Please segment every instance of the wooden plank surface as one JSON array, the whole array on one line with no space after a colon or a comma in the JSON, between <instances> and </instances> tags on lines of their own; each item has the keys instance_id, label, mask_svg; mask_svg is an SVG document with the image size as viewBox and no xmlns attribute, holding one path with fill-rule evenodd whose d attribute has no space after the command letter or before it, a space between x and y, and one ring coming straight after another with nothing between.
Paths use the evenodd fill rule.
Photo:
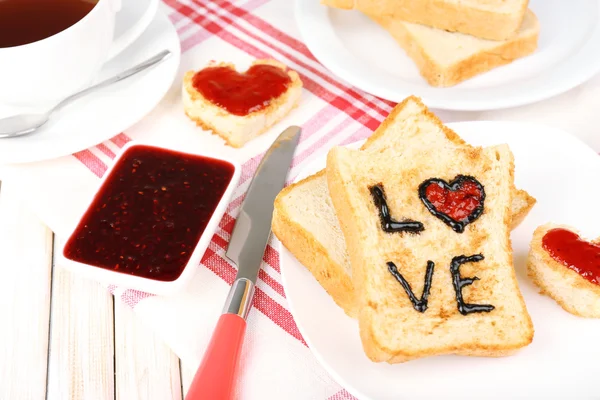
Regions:
<instances>
[{"instance_id":1,"label":"wooden plank surface","mask_svg":"<svg viewBox=\"0 0 600 400\"><path fill-rule=\"evenodd\" d=\"M50 333L50 344L48 364L48 400L63 399L77 400L81 399L114 400L114 374L113 297L108 291L97 283L80 277L60 267L55 266L52 281L52 299Z\"/></svg>"},{"instance_id":2,"label":"wooden plank surface","mask_svg":"<svg viewBox=\"0 0 600 400\"><path fill-rule=\"evenodd\" d=\"M116 400L149 399L182 400L179 360L165 344L150 330L141 324L130 307L115 300L115 351L116 373Z\"/></svg>"},{"instance_id":3,"label":"wooden plank surface","mask_svg":"<svg viewBox=\"0 0 600 400\"><path fill-rule=\"evenodd\" d=\"M193 379L196 372L196 370L180 362L181 377L183 396L187 395L188 390L191 384Z\"/></svg>"},{"instance_id":4,"label":"wooden plank surface","mask_svg":"<svg viewBox=\"0 0 600 400\"><path fill-rule=\"evenodd\" d=\"M0 189L0 268L3 273L0 282L0 320L2 324L0 331L0 399L39 400L45 398L46 386L49 318L50 306L50 285L52 261L52 232L35 216L24 207L10 184L5 182Z\"/></svg>"},{"instance_id":5,"label":"wooden plank surface","mask_svg":"<svg viewBox=\"0 0 600 400\"><path fill-rule=\"evenodd\" d=\"M3 272L0 282L0 320L8 327L0 330L0 399L39 400L88 400L138 400L182 400L182 377L179 360L164 343L140 323L132 309L118 301L100 284L80 277L58 266L53 266L53 233L26 208L7 182L0 187L0 266ZM187 388L189 383L184 382L183 387ZM183 374L184 380L190 375Z\"/></svg>"}]
</instances>

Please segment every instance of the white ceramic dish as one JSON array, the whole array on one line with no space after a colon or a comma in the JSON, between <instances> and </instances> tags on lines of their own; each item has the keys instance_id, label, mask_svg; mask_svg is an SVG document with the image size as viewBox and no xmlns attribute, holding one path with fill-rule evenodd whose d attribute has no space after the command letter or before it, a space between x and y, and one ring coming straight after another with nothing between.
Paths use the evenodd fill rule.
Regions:
<instances>
[{"instance_id":1,"label":"white ceramic dish","mask_svg":"<svg viewBox=\"0 0 600 400\"><path fill-rule=\"evenodd\" d=\"M598 398L597 374L599 370L600 348L597 344L600 336L600 320L584 319L569 314L550 298L541 295L526 275L525 262L532 234L537 226L552 221L571 225L581 230L583 236L591 239L600 236L600 210L592 202L600 197L600 185L595 184L600 176L600 156L573 136L555 128L533 124L504 122L467 122L448 125L470 143L476 145L509 144L515 156L515 178L517 187L525 189L539 201L522 224L511 234L517 278L535 327L535 335L532 343L511 357L499 358L483 358L452 356L433 357L393 365L372 363L364 354L360 341L357 322L349 317L338 307L306 269L278 242L283 282L292 313L302 335L317 358L336 380L352 394L362 400L432 398L491 399L528 398L583 399ZM302 171L298 180L318 171L325 166L325 154Z\"/></svg>"},{"instance_id":2,"label":"white ceramic dish","mask_svg":"<svg viewBox=\"0 0 600 400\"><path fill-rule=\"evenodd\" d=\"M419 74L413 62L386 31L359 12L334 9L322 5L319 0L296 0L295 18L305 44L320 62L335 74L356 87L374 95L397 102L412 94L420 96L429 107L452 110L483 110L513 107L539 101L564 92L586 81L600 71L600 58L597 53L600 46L600 9L598 0L580 0L575 3L561 0L530 0L530 7L538 16L541 26L538 51L532 55L449 88L436 88L429 86Z\"/></svg>"},{"instance_id":3,"label":"white ceramic dish","mask_svg":"<svg viewBox=\"0 0 600 400\"><path fill-rule=\"evenodd\" d=\"M189 260L180 276L174 281L160 281L126 274L74 261L65 257L64 252L66 246L77 227L73 231L61 246L59 258L61 265L75 272L94 280L108 284L113 284L124 288L133 289L160 295L169 295L174 294L181 290L193 276L196 271L202 257L207 248L220 220L223 216L234 190L237 186L240 178L241 168L238 162L228 159L198 152L192 153L140 142L130 142L124 146L100 181L97 192L101 190L105 183L110 178L114 168L126 152L134 146L150 146L161 149L167 149L179 153L205 157L225 161L234 167L233 175L225 191L213 213ZM84 215L93 203L95 196L89 202Z\"/></svg>"},{"instance_id":4,"label":"white ceramic dish","mask_svg":"<svg viewBox=\"0 0 600 400\"><path fill-rule=\"evenodd\" d=\"M163 98L173 83L180 64L180 44L177 32L167 17L159 10L148 29L130 46L103 67L96 81L108 78L156 54L164 49L172 50L172 56L161 64L139 75L84 97L64 109L39 132L33 135L0 140L0 164L24 163L42 161L72 154L103 142L127 129L150 113ZM117 28L127 26L128 20L136 20L145 7L138 7L138 2L123 2L123 9L117 16ZM23 112L40 110L18 108L0 104L0 117L12 115ZM139 3L145 3L149 0L139 0Z\"/></svg>"},{"instance_id":5,"label":"white ceramic dish","mask_svg":"<svg viewBox=\"0 0 600 400\"><path fill-rule=\"evenodd\" d=\"M118 12L127 13L128 9L122 9L122 1L106 0L96 0L87 14L77 22L62 31L43 39L23 45L0 48L0 104L4 103L25 106L40 106L51 107L65 98L87 86L96 76L105 62L115 56L132 43L146 30L154 18L159 4L159 0L147 0L136 2L139 11L137 19L130 13L126 24L119 27L115 36L116 21L122 22ZM29 19L36 19L35 13Z\"/></svg>"}]
</instances>

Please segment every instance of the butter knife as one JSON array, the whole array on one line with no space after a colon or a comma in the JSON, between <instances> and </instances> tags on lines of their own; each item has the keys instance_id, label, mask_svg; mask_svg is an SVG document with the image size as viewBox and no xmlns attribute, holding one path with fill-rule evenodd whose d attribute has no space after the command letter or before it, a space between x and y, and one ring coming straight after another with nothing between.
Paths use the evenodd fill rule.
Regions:
<instances>
[{"instance_id":1,"label":"butter knife","mask_svg":"<svg viewBox=\"0 0 600 400\"><path fill-rule=\"evenodd\" d=\"M201 363L185 398L187 400L232 399L236 378L238 361L246 329L246 318L251 308L256 281L270 233L275 196L283 189L301 132L299 127L293 126L288 128L276 139L263 158L254 176L243 203L231 236L226 255L238 268L237 275L226 300L223 312L219 319Z\"/></svg>"}]
</instances>

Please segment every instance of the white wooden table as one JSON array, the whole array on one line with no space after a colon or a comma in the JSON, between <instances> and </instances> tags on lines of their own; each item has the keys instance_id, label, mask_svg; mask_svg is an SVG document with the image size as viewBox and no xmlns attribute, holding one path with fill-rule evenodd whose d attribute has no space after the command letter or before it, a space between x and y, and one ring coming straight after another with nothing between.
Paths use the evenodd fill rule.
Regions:
<instances>
[{"instance_id":1,"label":"white wooden table","mask_svg":"<svg viewBox=\"0 0 600 400\"><path fill-rule=\"evenodd\" d=\"M52 232L22 204L9 182L3 182L0 187L0 400L80 399L91 400L161 400L182 399L193 377L193 371L185 367L163 342L141 324L128 306L114 299L110 293L96 282L85 280L53 264L54 241Z\"/></svg>"}]
</instances>

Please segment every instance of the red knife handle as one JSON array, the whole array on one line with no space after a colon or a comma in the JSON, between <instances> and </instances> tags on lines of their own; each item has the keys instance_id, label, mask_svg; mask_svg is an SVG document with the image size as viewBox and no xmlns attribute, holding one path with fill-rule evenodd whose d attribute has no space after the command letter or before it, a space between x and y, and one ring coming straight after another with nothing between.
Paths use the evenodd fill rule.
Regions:
<instances>
[{"instance_id":1,"label":"red knife handle","mask_svg":"<svg viewBox=\"0 0 600 400\"><path fill-rule=\"evenodd\" d=\"M226 400L233 399L233 392L237 367L246 328L246 321L240 316L236 314L223 314L219 319L211 340L186 396L184 400Z\"/></svg>"},{"instance_id":2,"label":"red knife handle","mask_svg":"<svg viewBox=\"0 0 600 400\"><path fill-rule=\"evenodd\" d=\"M220 317L202 361L184 400L232 400L238 363L246 328L246 317L251 307L254 291L254 283L246 278L240 278L235 281L231 288L225 305L224 312Z\"/></svg>"}]
</instances>

